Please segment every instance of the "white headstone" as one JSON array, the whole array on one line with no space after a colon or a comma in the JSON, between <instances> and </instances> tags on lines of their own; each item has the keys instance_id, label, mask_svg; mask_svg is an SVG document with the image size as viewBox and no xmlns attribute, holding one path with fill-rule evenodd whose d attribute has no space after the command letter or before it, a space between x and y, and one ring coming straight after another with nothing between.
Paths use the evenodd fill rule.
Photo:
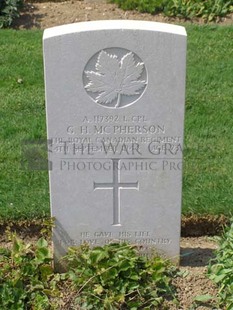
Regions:
<instances>
[{"instance_id":1,"label":"white headstone","mask_svg":"<svg viewBox=\"0 0 233 310\"><path fill-rule=\"evenodd\" d=\"M153 249L175 261L179 261L179 249L181 210L183 125L184 117L185 82L186 34L184 27L151 22L121 21L102 21L78 23L47 29L44 33L44 54L46 93L48 139L50 139L49 159L52 163L50 174L50 191L52 215L56 220L53 234L55 261L65 254L68 246L79 245L86 242L93 246L103 245L115 241L121 242L126 241L143 246L143 251L148 252Z\"/></svg>"}]
</instances>

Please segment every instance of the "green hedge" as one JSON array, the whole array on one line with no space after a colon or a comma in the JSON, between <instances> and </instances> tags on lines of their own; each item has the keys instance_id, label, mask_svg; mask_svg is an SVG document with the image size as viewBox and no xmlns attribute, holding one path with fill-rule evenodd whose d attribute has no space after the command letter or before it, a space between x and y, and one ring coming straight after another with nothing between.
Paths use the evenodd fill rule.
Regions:
<instances>
[{"instance_id":1,"label":"green hedge","mask_svg":"<svg viewBox=\"0 0 233 310\"><path fill-rule=\"evenodd\" d=\"M163 13L163 15L171 17L178 17L188 19L198 18L202 18L206 21L212 21L224 16L233 12L233 0L110 0L111 3L116 3L121 8L125 10L137 10L140 12L145 12L153 14L158 13Z\"/></svg>"},{"instance_id":2,"label":"green hedge","mask_svg":"<svg viewBox=\"0 0 233 310\"><path fill-rule=\"evenodd\" d=\"M217 296L218 300L220 309L233 310L233 259L232 261L233 253L233 219L232 217L230 227L226 228L225 232L219 240L219 247L216 252L215 260L213 260L208 269L209 278L216 283L219 289Z\"/></svg>"},{"instance_id":3,"label":"green hedge","mask_svg":"<svg viewBox=\"0 0 233 310\"><path fill-rule=\"evenodd\" d=\"M1 0L0 3L0 28L5 28L11 26L12 23L15 18L19 16L19 10L23 5L23 0Z\"/></svg>"}]
</instances>

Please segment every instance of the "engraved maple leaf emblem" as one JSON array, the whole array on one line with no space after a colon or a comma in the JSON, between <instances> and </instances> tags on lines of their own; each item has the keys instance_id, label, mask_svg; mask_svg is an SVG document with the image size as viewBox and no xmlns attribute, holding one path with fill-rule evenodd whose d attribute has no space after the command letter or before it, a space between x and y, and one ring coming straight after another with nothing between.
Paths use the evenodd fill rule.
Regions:
<instances>
[{"instance_id":1,"label":"engraved maple leaf emblem","mask_svg":"<svg viewBox=\"0 0 233 310\"><path fill-rule=\"evenodd\" d=\"M99 53L95 67L96 72L92 71L84 71L89 81L85 88L88 92L99 93L96 98L96 103L106 104L110 104L113 100L117 100L115 106L116 108L120 107L121 103L121 96L124 95L131 96L140 94L139 91L146 86L146 80L140 80L140 78L144 69L144 64L140 62L136 62L134 58L134 54L130 52L126 54L119 60L116 55L109 54L103 50Z\"/></svg>"}]
</instances>

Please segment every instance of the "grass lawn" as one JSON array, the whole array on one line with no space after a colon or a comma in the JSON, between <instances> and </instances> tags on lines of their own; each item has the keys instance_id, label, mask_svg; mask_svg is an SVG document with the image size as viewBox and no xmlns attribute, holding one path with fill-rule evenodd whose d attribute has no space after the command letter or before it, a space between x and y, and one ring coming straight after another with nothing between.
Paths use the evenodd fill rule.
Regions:
<instances>
[{"instance_id":1,"label":"grass lawn","mask_svg":"<svg viewBox=\"0 0 233 310\"><path fill-rule=\"evenodd\" d=\"M233 93L232 81L233 73L233 58L232 49L233 27L207 26L187 26L188 38L187 82L186 95L185 141L186 146L183 193L183 213L204 213L217 214L222 213L227 215L232 214L233 200L233 167L232 163L233 149L232 140L233 142L233 107L232 103Z\"/></svg>"},{"instance_id":2,"label":"grass lawn","mask_svg":"<svg viewBox=\"0 0 233 310\"><path fill-rule=\"evenodd\" d=\"M187 82L186 105L184 168L183 199L183 214L196 213L223 214L228 215L232 214L233 196L233 167L232 163L233 149L232 143L233 139L233 107L232 103L233 93L232 81L233 69L232 41L233 26L199 26L190 25L186 27L188 35ZM0 30L0 181L0 219L22 219L49 216L49 200L48 173L44 171L31 171L23 169L21 163L22 157L22 140L46 139L45 107L43 73L42 46L42 31L26 31Z\"/></svg>"}]
</instances>

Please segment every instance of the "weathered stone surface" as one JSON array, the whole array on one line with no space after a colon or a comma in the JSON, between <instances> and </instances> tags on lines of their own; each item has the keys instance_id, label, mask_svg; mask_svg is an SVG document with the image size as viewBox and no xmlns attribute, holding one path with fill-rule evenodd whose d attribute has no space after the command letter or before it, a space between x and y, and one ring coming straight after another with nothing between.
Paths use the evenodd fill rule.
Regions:
<instances>
[{"instance_id":1,"label":"weathered stone surface","mask_svg":"<svg viewBox=\"0 0 233 310\"><path fill-rule=\"evenodd\" d=\"M67 246L77 245L86 242L92 245L101 245L114 241L128 241L142 245L145 252L153 248L174 260L178 260L179 252L182 176L182 155L185 88L186 33L183 27L158 23L120 20L80 23L47 29L44 33L44 54L48 137L50 141L49 158L52 163L50 174L50 189L52 214L56 219L56 227L53 235L56 260L65 253Z\"/></svg>"}]
</instances>

